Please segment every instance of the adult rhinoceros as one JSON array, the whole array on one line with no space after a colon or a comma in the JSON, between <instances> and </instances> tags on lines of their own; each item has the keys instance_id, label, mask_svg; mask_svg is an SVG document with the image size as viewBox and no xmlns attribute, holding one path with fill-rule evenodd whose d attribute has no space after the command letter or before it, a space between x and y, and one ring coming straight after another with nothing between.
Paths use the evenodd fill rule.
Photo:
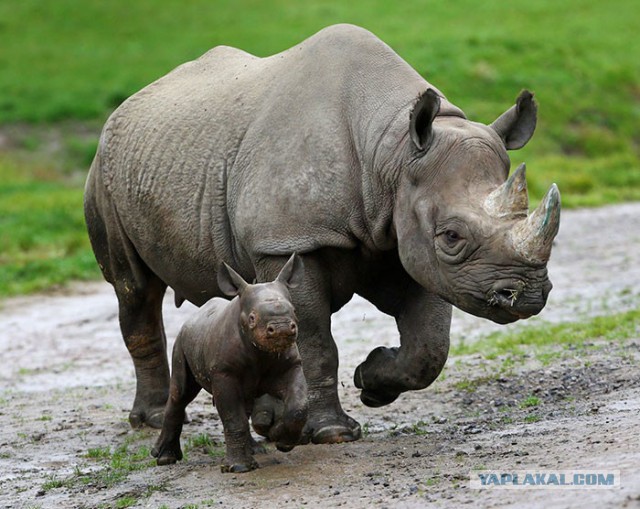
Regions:
<instances>
[{"instance_id":1,"label":"adult rhinoceros","mask_svg":"<svg viewBox=\"0 0 640 509\"><path fill-rule=\"evenodd\" d=\"M177 302L184 298L197 305L222 294L216 283L216 270L223 260L248 280L272 281L293 251L301 254L305 268L304 283L290 292L299 317L299 344L309 388L309 416L305 437L317 443L355 440L361 435L358 423L343 412L337 394L338 353L330 331L331 316L357 293L396 319L400 335L400 348L376 348L356 370L354 379L365 405L378 406L392 402L403 391L425 388L435 380L447 360L452 306L502 324L529 317L543 309L551 287L546 268L553 239L559 227L559 191L553 185L538 208L529 216L524 165L508 178L510 163L506 150L520 148L533 136L537 109L530 92L522 92L514 105L489 126L471 121L382 41L362 28L339 24L325 29L295 47L265 59L228 47L216 47L193 62L186 63L131 97L116 110L105 125L86 186L85 213L93 249L105 277L117 293L121 331L136 368L137 392L129 418L132 426L160 426L169 390L169 374L160 303L168 285L175 290ZM264 432L272 422L272 400L254 410L254 427Z\"/></svg>"}]
</instances>

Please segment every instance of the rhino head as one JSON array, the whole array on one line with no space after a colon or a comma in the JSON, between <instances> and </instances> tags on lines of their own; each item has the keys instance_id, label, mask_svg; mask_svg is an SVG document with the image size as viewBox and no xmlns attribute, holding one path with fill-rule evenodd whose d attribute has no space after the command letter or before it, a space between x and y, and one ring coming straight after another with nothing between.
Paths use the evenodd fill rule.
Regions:
<instances>
[{"instance_id":1,"label":"rhino head","mask_svg":"<svg viewBox=\"0 0 640 509\"><path fill-rule=\"evenodd\" d=\"M535 128L537 107L530 92L521 92L516 104L490 125L472 122L457 114L438 115L442 99L430 88L418 99L411 114L409 132L410 140L394 208L394 223L401 262L412 278L463 311L501 323L508 323L537 314L543 309L552 286L546 268L554 238L558 232L560 215L560 195L554 183L535 211L530 214L524 163L509 176L510 163L507 150L520 148L528 142Z\"/></svg>"}]
</instances>

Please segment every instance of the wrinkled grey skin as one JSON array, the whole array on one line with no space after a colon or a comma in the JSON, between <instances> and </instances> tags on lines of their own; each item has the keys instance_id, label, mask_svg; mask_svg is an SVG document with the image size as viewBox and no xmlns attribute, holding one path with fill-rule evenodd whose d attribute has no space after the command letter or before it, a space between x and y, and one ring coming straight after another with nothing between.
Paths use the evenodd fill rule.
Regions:
<instances>
[{"instance_id":1,"label":"wrinkled grey skin","mask_svg":"<svg viewBox=\"0 0 640 509\"><path fill-rule=\"evenodd\" d=\"M400 348L376 348L356 370L354 380L366 405L379 406L392 402L403 391L425 388L434 381L447 361L452 304L469 313L505 324L540 312L551 288L545 267L559 222L559 195L554 185L536 211L528 217L523 166L507 180L510 166L507 150L523 147L536 129L536 105L528 91L490 126L473 122L380 40L360 27L340 25L325 29L285 52L263 59L229 47L217 47L195 61L184 64L124 102L106 122L86 186L85 210L92 246L106 279L113 284L119 301L121 330L136 367L137 389L130 424L160 426L169 382L160 304L167 285L197 306L222 293L211 270L225 260L247 280L272 281L291 252L300 253L305 265L304 283L290 292L299 318L299 345L309 389L309 416L303 439L318 443L356 440L360 435L360 425L343 412L337 394L338 353L330 331L331 315L357 293L397 320ZM252 422L264 431L273 420L273 401L260 400Z\"/></svg>"},{"instance_id":2,"label":"wrinkled grey skin","mask_svg":"<svg viewBox=\"0 0 640 509\"><path fill-rule=\"evenodd\" d=\"M229 297L236 297L231 302L217 298L211 299L183 326L174 344L169 398L165 410L162 431L151 453L156 457L158 465L172 464L183 458L179 439L186 414L185 408L203 388L212 395L223 425L226 445L226 455L221 466L222 472L242 473L255 469L258 465L252 454L264 450L250 435L248 419L252 412L255 398L266 394L280 402L281 414L276 423L264 431L281 451L288 452L299 442L307 416L308 407L306 383L296 342L298 327L294 308L290 301L289 289L295 287L302 278L303 269L301 260L294 253L274 282L251 285L225 264L218 271L218 287Z\"/></svg>"}]
</instances>

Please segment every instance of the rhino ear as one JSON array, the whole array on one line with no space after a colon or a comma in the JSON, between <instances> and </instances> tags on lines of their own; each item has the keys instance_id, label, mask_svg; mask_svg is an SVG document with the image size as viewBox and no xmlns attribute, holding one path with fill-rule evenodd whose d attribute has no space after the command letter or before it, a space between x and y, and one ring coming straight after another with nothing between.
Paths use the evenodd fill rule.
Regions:
<instances>
[{"instance_id":1,"label":"rhino ear","mask_svg":"<svg viewBox=\"0 0 640 509\"><path fill-rule=\"evenodd\" d=\"M427 89L419 98L412 111L410 117L410 135L413 142L417 149L423 151L427 149L431 143L433 130L432 129L432 123L440 108L440 98L436 92L432 89Z\"/></svg>"},{"instance_id":2,"label":"rhino ear","mask_svg":"<svg viewBox=\"0 0 640 509\"><path fill-rule=\"evenodd\" d=\"M217 278L218 286L223 293L228 296L231 297L241 294L248 285L248 284L241 276L225 263L222 263L219 268L217 274Z\"/></svg>"},{"instance_id":3,"label":"rhino ear","mask_svg":"<svg viewBox=\"0 0 640 509\"><path fill-rule=\"evenodd\" d=\"M536 127L537 117L537 105L533 98L533 94L527 90L523 90L518 97L516 104L504 113L490 125L502 139L507 149L512 150L522 148L529 140L532 136Z\"/></svg>"},{"instance_id":4,"label":"rhino ear","mask_svg":"<svg viewBox=\"0 0 640 509\"><path fill-rule=\"evenodd\" d=\"M304 265L301 258L295 253L293 253L278 275L276 281L283 283L290 288L295 288L301 283L304 275Z\"/></svg>"}]
</instances>

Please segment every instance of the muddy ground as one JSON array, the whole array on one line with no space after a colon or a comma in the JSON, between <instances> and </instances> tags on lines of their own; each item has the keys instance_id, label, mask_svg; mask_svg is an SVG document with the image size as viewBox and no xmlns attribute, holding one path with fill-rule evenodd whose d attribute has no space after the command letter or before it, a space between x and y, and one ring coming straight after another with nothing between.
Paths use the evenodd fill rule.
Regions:
<instances>
[{"instance_id":1,"label":"muddy ground","mask_svg":"<svg viewBox=\"0 0 640 509\"><path fill-rule=\"evenodd\" d=\"M134 393L134 371L118 332L115 295L106 283L75 285L50 294L6 300L0 306L0 508L186 507L441 507L640 507L640 323L634 338L614 342L595 338L582 346L559 346L543 357L533 351L487 359L480 355L453 356L438 381L426 390L405 394L390 406L373 410L362 405L351 380L354 368L374 346L398 344L393 320L356 298L334 317L334 333L341 353L340 390L343 407L363 425L364 438L356 443L325 446L306 445L285 454L268 445L268 452L256 457L262 468L246 474L222 474L218 466L223 449L221 424L204 392L190 407L191 423L185 425L182 441L188 458L173 467L155 467L147 454L159 432L147 429L132 431L126 419ZM579 321L640 306L640 203L592 210L563 212L562 226L549 268L554 287L547 307L539 317L506 328L455 312L451 343L471 342L493 330L534 326L541 322ZM469 487L471 470L597 470L620 470L621 488L593 490L505 489L474 490ZM168 337L173 339L184 318L194 310L187 305L176 311L170 295L165 306Z\"/></svg>"}]
</instances>

